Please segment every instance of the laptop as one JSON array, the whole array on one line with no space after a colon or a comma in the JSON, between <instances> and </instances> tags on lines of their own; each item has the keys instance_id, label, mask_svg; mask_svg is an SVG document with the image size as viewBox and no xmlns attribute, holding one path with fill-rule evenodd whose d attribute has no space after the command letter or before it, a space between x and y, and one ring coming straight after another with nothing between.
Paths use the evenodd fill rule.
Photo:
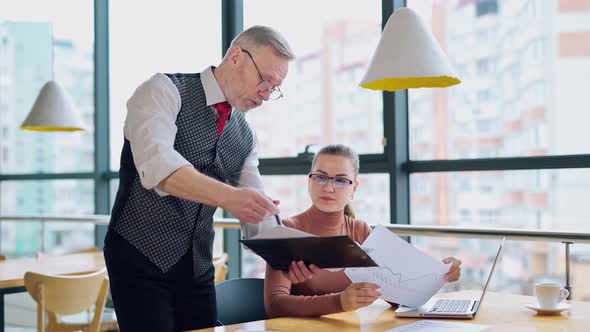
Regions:
<instances>
[{"instance_id":1,"label":"laptop","mask_svg":"<svg viewBox=\"0 0 590 332\"><path fill-rule=\"evenodd\" d=\"M470 319L474 318L483 300L500 255L505 239L503 238L499 247L491 269L479 300L469 299L446 299L433 297L425 304L416 308L401 306L394 312L397 317L412 317L441 318L449 318Z\"/></svg>"}]
</instances>

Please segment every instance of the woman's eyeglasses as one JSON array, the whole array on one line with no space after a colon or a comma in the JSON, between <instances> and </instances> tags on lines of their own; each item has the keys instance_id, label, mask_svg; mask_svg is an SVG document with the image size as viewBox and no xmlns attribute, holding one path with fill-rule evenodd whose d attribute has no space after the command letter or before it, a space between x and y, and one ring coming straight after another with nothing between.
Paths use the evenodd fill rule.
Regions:
<instances>
[{"instance_id":1,"label":"woman's eyeglasses","mask_svg":"<svg viewBox=\"0 0 590 332\"><path fill-rule=\"evenodd\" d=\"M332 180L333 186L336 188L342 189L350 187L354 182L351 180L346 178L340 177L330 177L326 175L313 173L311 173L307 176L312 180L312 182L318 185L323 186L327 185L330 180Z\"/></svg>"}]
</instances>

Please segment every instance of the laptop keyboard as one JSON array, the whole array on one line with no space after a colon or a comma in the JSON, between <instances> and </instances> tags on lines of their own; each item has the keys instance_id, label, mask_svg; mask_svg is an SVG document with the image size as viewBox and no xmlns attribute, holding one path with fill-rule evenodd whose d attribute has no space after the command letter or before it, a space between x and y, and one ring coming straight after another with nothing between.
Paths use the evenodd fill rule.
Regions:
<instances>
[{"instance_id":1,"label":"laptop keyboard","mask_svg":"<svg viewBox=\"0 0 590 332\"><path fill-rule=\"evenodd\" d=\"M471 300L446 299L438 299L435 303L433 307L429 312L436 312L460 313L468 311Z\"/></svg>"}]
</instances>

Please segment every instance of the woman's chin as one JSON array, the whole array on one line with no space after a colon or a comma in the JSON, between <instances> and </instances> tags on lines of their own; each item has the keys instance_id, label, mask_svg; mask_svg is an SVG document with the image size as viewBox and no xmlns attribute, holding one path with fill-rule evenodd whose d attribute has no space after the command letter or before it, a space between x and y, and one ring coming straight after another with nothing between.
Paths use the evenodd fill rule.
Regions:
<instances>
[{"instance_id":1,"label":"woman's chin","mask_svg":"<svg viewBox=\"0 0 590 332\"><path fill-rule=\"evenodd\" d=\"M336 205L334 201L328 202L320 201L315 203L314 202L315 207L319 210L326 213L337 212L342 210L344 209Z\"/></svg>"}]
</instances>

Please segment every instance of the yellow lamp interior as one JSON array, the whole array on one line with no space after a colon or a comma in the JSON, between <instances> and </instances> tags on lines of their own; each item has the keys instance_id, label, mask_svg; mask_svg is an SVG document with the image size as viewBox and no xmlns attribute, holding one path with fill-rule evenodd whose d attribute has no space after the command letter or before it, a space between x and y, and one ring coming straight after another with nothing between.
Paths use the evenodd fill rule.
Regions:
<instances>
[{"instance_id":1,"label":"yellow lamp interior","mask_svg":"<svg viewBox=\"0 0 590 332\"><path fill-rule=\"evenodd\" d=\"M67 132L80 131L84 130L84 129L77 127L66 127L46 126L21 126L20 129L25 130L33 131L48 132L53 132L58 131Z\"/></svg>"},{"instance_id":2,"label":"yellow lamp interior","mask_svg":"<svg viewBox=\"0 0 590 332\"><path fill-rule=\"evenodd\" d=\"M432 77L404 77L386 78L364 84L361 84L361 87L374 90L395 91L403 89L429 87L427 88L436 87L446 87L462 83L458 78L446 76L434 76Z\"/></svg>"}]
</instances>

